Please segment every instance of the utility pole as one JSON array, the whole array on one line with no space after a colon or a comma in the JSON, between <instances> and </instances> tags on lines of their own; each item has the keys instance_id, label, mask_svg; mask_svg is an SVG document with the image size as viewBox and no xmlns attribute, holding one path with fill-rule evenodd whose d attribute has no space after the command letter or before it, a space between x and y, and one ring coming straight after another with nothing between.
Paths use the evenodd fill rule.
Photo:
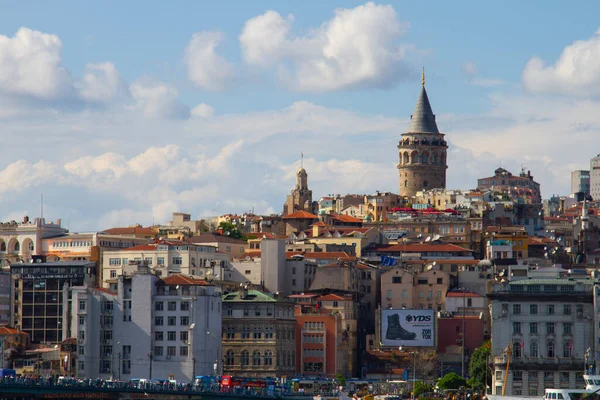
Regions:
<instances>
[{"instance_id":1,"label":"utility pole","mask_svg":"<svg viewBox=\"0 0 600 400\"><path fill-rule=\"evenodd\" d=\"M119 359L118 368L118 378L119 382L121 379L122 360L122 355L120 351L118 354L118 361Z\"/></svg>"},{"instance_id":2,"label":"utility pole","mask_svg":"<svg viewBox=\"0 0 600 400\"><path fill-rule=\"evenodd\" d=\"M196 380L195 379L196 373L196 359L194 356L192 359L193 364L192 367L192 381Z\"/></svg>"},{"instance_id":3,"label":"utility pole","mask_svg":"<svg viewBox=\"0 0 600 400\"><path fill-rule=\"evenodd\" d=\"M465 319L465 313L466 307L465 300L466 298L465 293L465 289L464 287L462 288L463 294L463 300L462 321L462 342L461 367L462 375L463 379L466 379L465 374L465 352L466 340Z\"/></svg>"},{"instance_id":4,"label":"utility pole","mask_svg":"<svg viewBox=\"0 0 600 400\"><path fill-rule=\"evenodd\" d=\"M148 354L149 360L149 380L153 379L152 378L152 354Z\"/></svg>"}]
</instances>

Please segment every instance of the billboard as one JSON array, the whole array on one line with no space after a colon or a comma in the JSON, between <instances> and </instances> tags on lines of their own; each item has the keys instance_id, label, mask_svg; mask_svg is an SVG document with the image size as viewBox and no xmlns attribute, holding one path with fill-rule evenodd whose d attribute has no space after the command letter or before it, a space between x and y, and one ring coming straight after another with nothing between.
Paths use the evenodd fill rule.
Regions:
<instances>
[{"instance_id":1,"label":"billboard","mask_svg":"<svg viewBox=\"0 0 600 400\"><path fill-rule=\"evenodd\" d=\"M397 347L401 346L418 347L434 347L434 329L435 323L434 310L424 309L383 309L381 312L381 342L384 347Z\"/></svg>"}]
</instances>

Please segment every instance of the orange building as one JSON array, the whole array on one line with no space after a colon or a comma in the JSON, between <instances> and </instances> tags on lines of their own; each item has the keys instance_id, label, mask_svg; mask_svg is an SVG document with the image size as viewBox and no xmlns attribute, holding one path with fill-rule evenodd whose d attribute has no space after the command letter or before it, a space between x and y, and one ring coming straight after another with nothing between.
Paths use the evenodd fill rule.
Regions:
<instances>
[{"instance_id":1,"label":"orange building","mask_svg":"<svg viewBox=\"0 0 600 400\"><path fill-rule=\"evenodd\" d=\"M305 376L334 377L338 374L345 376L349 375L348 351L349 339L347 332L342 329L342 319L340 313L334 313L330 310L321 309L316 305L300 304L295 307L296 323L296 373ZM292 295L291 297L304 295Z\"/></svg>"}]
</instances>

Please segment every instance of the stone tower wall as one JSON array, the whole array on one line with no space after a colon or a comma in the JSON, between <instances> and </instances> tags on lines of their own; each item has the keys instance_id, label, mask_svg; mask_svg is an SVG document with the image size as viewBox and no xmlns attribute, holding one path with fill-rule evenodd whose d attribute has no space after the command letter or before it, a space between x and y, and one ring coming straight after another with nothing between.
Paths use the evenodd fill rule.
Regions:
<instances>
[{"instance_id":1,"label":"stone tower wall","mask_svg":"<svg viewBox=\"0 0 600 400\"><path fill-rule=\"evenodd\" d=\"M399 152L399 162L398 166L399 174L399 195L407 197L415 196L416 192L436 188L446 188L447 154L447 144L444 139L444 134L426 134L404 133L398 146Z\"/></svg>"}]
</instances>

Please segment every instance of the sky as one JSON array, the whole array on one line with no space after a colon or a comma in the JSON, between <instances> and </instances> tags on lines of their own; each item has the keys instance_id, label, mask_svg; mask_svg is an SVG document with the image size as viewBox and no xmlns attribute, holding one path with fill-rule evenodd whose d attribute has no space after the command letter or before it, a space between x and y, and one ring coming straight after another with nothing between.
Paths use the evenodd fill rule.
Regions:
<instances>
[{"instance_id":1,"label":"sky","mask_svg":"<svg viewBox=\"0 0 600 400\"><path fill-rule=\"evenodd\" d=\"M600 3L592 1L423 2L277 1L164 2L160 1L42 2L0 0L0 139L4 145L0 165L0 220L8 221L41 215L41 194L45 219L60 220L72 231L91 231L135 224L167 223L174 212L191 212L193 220L228 213L278 213L295 182L301 153L314 199L331 194L398 192L397 143L406 129L421 87L421 69L425 68L426 86L439 127L449 141L447 188L469 190L500 166L514 173L529 169L541 186L543 198L570 193L570 171L589 168L589 159L599 153L600 99Z\"/></svg>"}]
</instances>

